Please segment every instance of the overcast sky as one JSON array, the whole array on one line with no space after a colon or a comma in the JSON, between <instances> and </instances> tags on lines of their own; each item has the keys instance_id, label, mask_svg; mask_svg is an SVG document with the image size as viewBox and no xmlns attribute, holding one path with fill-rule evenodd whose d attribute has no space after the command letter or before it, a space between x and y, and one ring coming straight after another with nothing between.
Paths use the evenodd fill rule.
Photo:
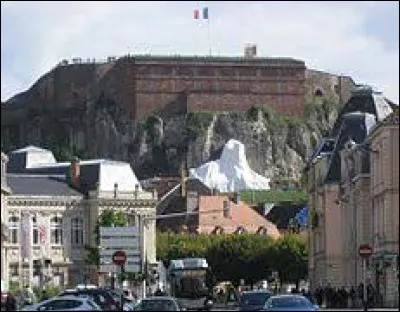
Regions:
<instances>
[{"instance_id":1,"label":"overcast sky","mask_svg":"<svg viewBox=\"0 0 400 312\"><path fill-rule=\"evenodd\" d=\"M366 83L375 87L392 100L399 103L399 6L398 2L253 2L216 2L212 1L196 2L89 2L11 2L1 1L1 101L5 100L19 92L26 90L42 75L51 69L61 60L76 57L101 59L110 56L150 53L156 55L178 54L183 55L206 55L211 50L212 55L242 56L245 43L257 43L258 56L287 56L304 60L307 67L339 74L351 75L357 83ZM194 8L209 7L209 20L193 20Z\"/></svg>"}]
</instances>

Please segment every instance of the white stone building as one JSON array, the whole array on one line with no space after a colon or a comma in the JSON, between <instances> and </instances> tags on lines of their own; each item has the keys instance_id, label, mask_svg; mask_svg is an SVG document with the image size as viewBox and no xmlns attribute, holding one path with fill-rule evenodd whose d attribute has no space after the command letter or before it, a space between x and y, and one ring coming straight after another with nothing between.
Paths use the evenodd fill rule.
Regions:
<instances>
[{"instance_id":1,"label":"white stone building","mask_svg":"<svg viewBox=\"0 0 400 312\"><path fill-rule=\"evenodd\" d=\"M128 163L101 159L82 161L77 159L70 162L58 163L50 151L31 146L9 153L9 166L7 176L7 182L13 194L6 196L7 210L8 240L5 246L5 279L25 285L35 286L47 281L60 286L74 285L84 282L98 283L102 275L98 268L85 264L85 245L97 246L94 233L99 215L106 209L122 211L127 214L130 225L138 225L140 218L147 217L151 218L155 216L156 194L142 191L140 184ZM145 223L146 256L148 263L155 263L155 220L150 220Z\"/></svg>"}]
</instances>

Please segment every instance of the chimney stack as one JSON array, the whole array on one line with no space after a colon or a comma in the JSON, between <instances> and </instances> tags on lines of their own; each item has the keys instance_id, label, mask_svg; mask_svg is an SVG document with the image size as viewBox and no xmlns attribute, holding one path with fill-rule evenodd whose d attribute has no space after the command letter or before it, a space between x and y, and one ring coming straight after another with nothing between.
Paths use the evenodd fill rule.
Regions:
<instances>
[{"instance_id":1,"label":"chimney stack","mask_svg":"<svg viewBox=\"0 0 400 312\"><path fill-rule=\"evenodd\" d=\"M228 199L226 200L224 200L223 205L224 205L223 208L223 214L225 218L229 218L230 216L230 200Z\"/></svg>"},{"instance_id":2,"label":"chimney stack","mask_svg":"<svg viewBox=\"0 0 400 312\"><path fill-rule=\"evenodd\" d=\"M118 194L118 183L114 183L114 198L117 198Z\"/></svg>"},{"instance_id":3,"label":"chimney stack","mask_svg":"<svg viewBox=\"0 0 400 312\"><path fill-rule=\"evenodd\" d=\"M135 200L138 199L139 185L140 184L135 184Z\"/></svg>"},{"instance_id":4,"label":"chimney stack","mask_svg":"<svg viewBox=\"0 0 400 312\"><path fill-rule=\"evenodd\" d=\"M252 58L257 56L257 46L254 44L247 44L245 45L244 54L246 58Z\"/></svg>"},{"instance_id":5,"label":"chimney stack","mask_svg":"<svg viewBox=\"0 0 400 312\"><path fill-rule=\"evenodd\" d=\"M80 161L78 157L73 157L72 161L71 159L70 170L70 177L72 186L76 188L79 188L80 184Z\"/></svg>"},{"instance_id":6,"label":"chimney stack","mask_svg":"<svg viewBox=\"0 0 400 312\"><path fill-rule=\"evenodd\" d=\"M186 197L186 171L183 165L181 168L181 195L182 197Z\"/></svg>"},{"instance_id":7,"label":"chimney stack","mask_svg":"<svg viewBox=\"0 0 400 312\"><path fill-rule=\"evenodd\" d=\"M240 204L241 199L241 195L239 191L237 192L235 192L234 195L234 200L235 204Z\"/></svg>"}]
</instances>

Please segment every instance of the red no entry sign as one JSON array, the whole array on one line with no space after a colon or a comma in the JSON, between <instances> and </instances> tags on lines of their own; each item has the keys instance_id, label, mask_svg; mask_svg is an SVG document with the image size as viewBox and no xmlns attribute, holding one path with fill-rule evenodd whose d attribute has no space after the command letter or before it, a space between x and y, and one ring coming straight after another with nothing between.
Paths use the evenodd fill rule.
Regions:
<instances>
[{"instance_id":1,"label":"red no entry sign","mask_svg":"<svg viewBox=\"0 0 400 312\"><path fill-rule=\"evenodd\" d=\"M361 244L359 248L359 255L362 257L366 258L370 257L373 253L373 248L368 244Z\"/></svg>"},{"instance_id":2,"label":"red no entry sign","mask_svg":"<svg viewBox=\"0 0 400 312\"><path fill-rule=\"evenodd\" d=\"M124 251L120 250L119 250L115 252L114 253L112 257L113 263L117 265L124 265L127 259L126 253Z\"/></svg>"}]
</instances>

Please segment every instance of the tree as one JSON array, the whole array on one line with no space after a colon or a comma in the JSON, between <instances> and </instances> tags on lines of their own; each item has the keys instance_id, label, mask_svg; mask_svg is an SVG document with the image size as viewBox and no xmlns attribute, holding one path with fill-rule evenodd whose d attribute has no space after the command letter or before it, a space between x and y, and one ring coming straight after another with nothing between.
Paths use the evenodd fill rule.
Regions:
<instances>
[{"instance_id":1,"label":"tree","mask_svg":"<svg viewBox=\"0 0 400 312\"><path fill-rule=\"evenodd\" d=\"M289 234L284 236L277 241L274 247L275 250L274 253L276 268L279 273L281 283L288 282L295 282L297 287L301 279L306 279L308 270L307 246L306 242L304 238L298 235L293 234Z\"/></svg>"}]
</instances>

